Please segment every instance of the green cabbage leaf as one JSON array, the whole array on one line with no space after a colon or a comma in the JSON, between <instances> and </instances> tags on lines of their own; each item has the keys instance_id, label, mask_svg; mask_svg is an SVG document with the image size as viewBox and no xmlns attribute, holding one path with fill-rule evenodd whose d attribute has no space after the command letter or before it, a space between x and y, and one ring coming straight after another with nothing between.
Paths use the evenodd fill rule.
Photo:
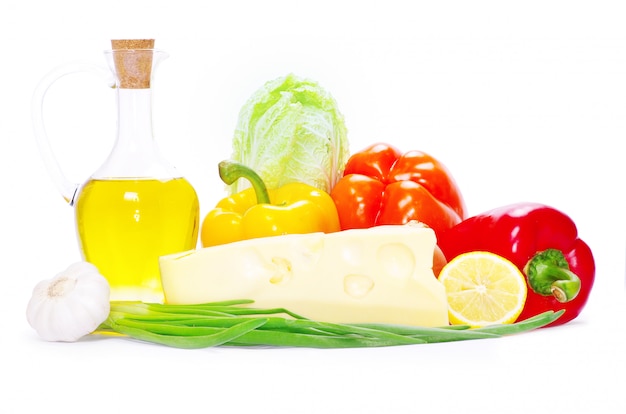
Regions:
<instances>
[{"instance_id":1,"label":"green cabbage leaf","mask_svg":"<svg viewBox=\"0 0 626 414\"><path fill-rule=\"evenodd\" d=\"M268 189L274 189L291 182L303 182L328 193L341 177L349 155L347 132L344 120L333 97L316 82L291 74L269 81L253 94L241 109L234 134L232 159L253 169L260 175ZM229 188L231 195L250 186L248 180L239 179Z\"/></svg>"}]
</instances>

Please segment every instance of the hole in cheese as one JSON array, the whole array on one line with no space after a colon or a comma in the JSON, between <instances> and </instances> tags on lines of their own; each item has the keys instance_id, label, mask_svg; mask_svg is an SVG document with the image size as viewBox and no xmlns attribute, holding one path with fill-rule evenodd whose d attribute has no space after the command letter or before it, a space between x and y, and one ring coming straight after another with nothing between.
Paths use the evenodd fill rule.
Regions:
<instances>
[{"instance_id":1,"label":"hole in cheese","mask_svg":"<svg viewBox=\"0 0 626 414\"><path fill-rule=\"evenodd\" d=\"M344 292L348 295L355 298L359 299L364 297L372 290L374 286L374 282L369 276L356 274L349 274L344 277Z\"/></svg>"},{"instance_id":2,"label":"hole in cheese","mask_svg":"<svg viewBox=\"0 0 626 414\"><path fill-rule=\"evenodd\" d=\"M388 276L400 279L408 279L414 274L416 266L416 260L412 251L407 245L400 243L388 243L380 246L377 252L377 260L382 271Z\"/></svg>"},{"instance_id":3,"label":"hole in cheese","mask_svg":"<svg viewBox=\"0 0 626 414\"><path fill-rule=\"evenodd\" d=\"M282 257L272 257L271 261L273 266L272 267L273 269L272 274L269 280L271 284L279 284L287 282L291 277L293 271L291 262L287 259Z\"/></svg>"}]
</instances>

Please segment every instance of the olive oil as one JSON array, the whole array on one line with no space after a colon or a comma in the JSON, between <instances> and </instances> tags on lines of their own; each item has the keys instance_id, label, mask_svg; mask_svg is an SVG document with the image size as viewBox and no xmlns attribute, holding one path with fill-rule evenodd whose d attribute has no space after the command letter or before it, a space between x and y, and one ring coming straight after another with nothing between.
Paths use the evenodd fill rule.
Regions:
<instances>
[{"instance_id":1,"label":"olive oil","mask_svg":"<svg viewBox=\"0 0 626 414\"><path fill-rule=\"evenodd\" d=\"M83 187L76 202L76 221L81 251L85 260L93 263L108 280L111 287L111 300L163 301L163 296L158 261L159 256L194 249L197 243L199 224L199 205L196 192L185 178L174 178L163 181L152 179L91 179Z\"/></svg>"},{"instance_id":2,"label":"olive oil","mask_svg":"<svg viewBox=\"0 0 626 414\"><path fill-rule=\"evenodd\" d=\"M155 39L112 39L112 49L105 52L105 57L115 81L115 91L117 107L117 127L115 143L109 155L84 184L72 183L65 176L49 147L41 110L34 112L36 137L47 168L64 198L75 210L75 220L79 247L84 260L93 263L108 280L111 287L111 300L147 301L154 302L164 301L159 269L159 257L196 248L199 226L199 202L194 189L159 151L152 128L152 83L155 69L169 55L165 52L154 48ZM59 68L37 88L34 101L39 103L50 85L63 76L83 70L73 65ZM86 71L103 75L94 65L86 65ZM33 105L38 108L44 105Z\"/></svg>"}]
</instances>

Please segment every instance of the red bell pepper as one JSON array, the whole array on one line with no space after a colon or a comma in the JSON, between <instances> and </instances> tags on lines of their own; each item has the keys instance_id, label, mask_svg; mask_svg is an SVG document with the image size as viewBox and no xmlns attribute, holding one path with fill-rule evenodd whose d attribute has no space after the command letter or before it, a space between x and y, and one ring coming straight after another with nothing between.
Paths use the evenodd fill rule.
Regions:
<instances>
[{"instance_id":1,"label":"red bell pepper","mask_svg":"<svg viewBox=\"0 0 626 414\"><path fill-rule=\"evenodd\" d=\"M330 192L337 207L342 230L354 228L365 228L387 224L405 224L411 221L418 221L432 228L436 234L461 222L466 216L466 207L457 184L445 166L433 157L420 151L410 151L403 154L391 145L376 143L352 155L347 162L343 176Z\"/></svg>"},{"instance_id":2,"label":"red bell pepper","mask_svg":"<svg viewBox=\"0 0 626 414\"><path fill-rule=\"evenodd\" d=\"M554 326L565 323L577 317L586 304L595 279L595 264L591 249L578 235L576 225L569 216L551 207L536 203L518 203L494 209L467 219L439 235L438 244L448 261L463 253L471 251L488 251L509 259L525 274L528 287L527 299L523 310L517 320L522 320L548 310L565 310L564 315L550 325Z\"/></svg>"}]
</instances>

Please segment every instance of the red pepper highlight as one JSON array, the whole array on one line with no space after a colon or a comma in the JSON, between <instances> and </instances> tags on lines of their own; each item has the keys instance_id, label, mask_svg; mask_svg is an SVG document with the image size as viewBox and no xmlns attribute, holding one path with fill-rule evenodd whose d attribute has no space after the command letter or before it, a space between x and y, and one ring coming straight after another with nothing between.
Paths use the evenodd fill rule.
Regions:
<instances>
[{"instance_id":1,"label":"red pepper highlight","mask_svg":"<svg viewBox=\"0 0 626 414\"><path fill-rule=\"evenodd\" d=\"M343 176L330 192L337 207L342 230L354 228L365 228L387 224L405 224L411 221L418 221L432 228L436 234L461 222L466 216L466 207L458 186L447 168L432 156L419 151L400 152L396 147L382 143L376 143L352 155L347 162Z\"/></svg>"},{"instance_id":2,"label":"red pepper highlight","mask_svg":"<svg viewBox=\"0 0 626 414\"><path fill-rule=\"evenodd\" d=\"M525 275L529 290L525 306L517 320L522 320L549 310L565 310L564 315L548 326L560 325L576 318L583 309L586 304L595 279L595 263L592 252L588 245L578 237L576 225L570 217L556 209L539 203L518 203L497 208L469 218L439 235L438 244L448 261L463 253L471 251L488 251L510 259Z\"/></svg>"}]
</instances>

